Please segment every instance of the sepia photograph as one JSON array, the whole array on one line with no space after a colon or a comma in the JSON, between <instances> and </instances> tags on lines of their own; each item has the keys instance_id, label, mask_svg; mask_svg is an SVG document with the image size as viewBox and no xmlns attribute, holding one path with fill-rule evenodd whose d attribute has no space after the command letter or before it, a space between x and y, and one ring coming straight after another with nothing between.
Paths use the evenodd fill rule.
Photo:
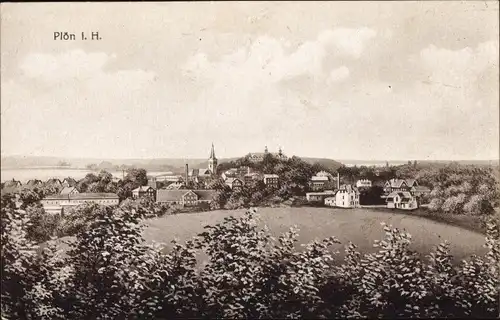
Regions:
<instances>
[{"instance_id":1,"label":"sepia photograph","mask_svg":"<svg viewBox=\"0 0 500 320\"><path fill-rule=\"evenodd\" d=\"M1 320L220 319L462 318L473 319L500 319L500 198L499 1L245 1L101 2L4 2L0 4L1 192Z\"/></svg>"}]
</instances>

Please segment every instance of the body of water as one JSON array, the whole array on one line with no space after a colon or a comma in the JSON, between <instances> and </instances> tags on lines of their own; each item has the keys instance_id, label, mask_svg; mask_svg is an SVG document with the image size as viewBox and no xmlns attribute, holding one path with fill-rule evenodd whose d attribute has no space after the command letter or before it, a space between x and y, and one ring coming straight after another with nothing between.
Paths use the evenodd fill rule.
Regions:
<instances>
[{"instance_id":1,"label":"body of water","mask_svg":"<svg viewBox=\"0 0 500 320\"><path fill-rule=\"evenodd\" d=\"M40 168L18 169L8 169L2 168L0 172L1 180L2 182L11 180L13 179L18 180L24 183L31 179L37 179L45 181L51 178L57 178L62 180L67 177L71 177L77 180L84 178L86 174L91 173L97 173L90 170L85 169L63 168ZM121 171L108 170L112 175L121 179L123 174ZM167 173L166 171L164 172L148 172L148 175L152 175L154 176Z\"/></svg>"}]
</instances>

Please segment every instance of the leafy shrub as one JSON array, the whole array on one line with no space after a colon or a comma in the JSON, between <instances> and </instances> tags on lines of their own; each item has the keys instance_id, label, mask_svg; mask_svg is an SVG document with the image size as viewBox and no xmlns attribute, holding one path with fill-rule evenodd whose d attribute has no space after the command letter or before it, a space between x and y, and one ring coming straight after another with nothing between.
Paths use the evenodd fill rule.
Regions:
<instances>
[{"instance_id":1,"label":"leafy shrub","mask_svg":"<svg viewBox=\"0 0 500 320\"><path fill-rule=\"evenodd\" d=\"M441 244L425 259L410 249L411 236L402 230L384 224L385 237L374 244L379 251L361 255L354 244L348 243L343 261L330 248L340 242L333 237L297 247L298 230L293 228L275 240L266 228L261 228L255 210L249 210L242 218L228 217L220 224L206 227L204 232L183 245L177 244L165 255L158 244L146 245L142 237L142 221L147 213L128 205L120 207L93 207L89 227L79 230L69 251L63 257L53 245L47 245L38 256L33 244L26 236L27 221L26 212L2 205L1 255L2 263L2 316L6 319L159 319L182 318L320 318L491 317L498 316L498 291L500 248L498 222L488 221L486 244L488 252L485 256L473 258L453 266L448 243ZM197 259L200 252L205 254L208 260L202 266Z\"/></svg>"}]
</instances>

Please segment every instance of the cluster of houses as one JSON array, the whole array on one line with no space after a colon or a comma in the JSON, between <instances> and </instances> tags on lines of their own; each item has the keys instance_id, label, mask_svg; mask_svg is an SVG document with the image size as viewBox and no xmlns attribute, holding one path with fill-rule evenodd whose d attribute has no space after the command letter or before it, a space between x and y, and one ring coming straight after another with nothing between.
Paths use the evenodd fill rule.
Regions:
<instances>
[{"instance_id":1,"label":"cluster of houses","mask_svg":"<svg viewBox=\"0 0 500 320\"><path fill-rule=\"evenodd\" d=\"M196 169L190 169L186 163L184 176L180 175L168 174L149 178L147 186L142 186L132 191L133 198L149 197L160 203L166 203L185 206L196 206L206 204L210 204L215 194L215 190L206 189L198 190L188 189L186 185L190 182L200 183L207 186L209 181L215 177L217 173L218 160L215 155L213 144L208 161L208 168ZM262 181L268 188L279 188L279 176L275 174L263 174L256 172L252 172L251 168L246 166L242 166L237 168L231 168L221 173L220 177L231 190L240 190L246 185L255 181ZM254 162L263 159L267 151L267 146L265 152L261 154L257 153L248 155ZM271 155L279 157L287 157L281 153L281 148L278 153ZM168 183L163 187L158 189L158 182ZM263 155L259 159L258 155Z\"/></svg>"},{"instance_id":2,"label":"cluster of houses","mask_svg":"<svg viewBox=\"0 0 500 320\"><path fill-rule=\"evenodd\" d=\"M360 206L359 198L360 194L359 189L347 184L340 185L340 177L339 175L335 178L327 172L321 171L311 178L309 183L310 187L313 192L306 193L306 198L308 202L313 203L322 204L330 207L351 208L356 208ZM332 187L332 190L324 190L328 186L335 182L336 184L336 188Z\"/></svg>"},{"instance_id":3,"label":"cluster of houses","mask_svg":"<svg viewBox=\"0 0 500 320\"><path fill-rule=\"evenodd\" d=\"M27 181L24 185L21 181L13 179L2 183L2 188L17 188L25 186L28 187L40 187L44 185L54 185L60 187L69 187L74 186L78 183L74 178L68 177L62 180L55 178L50 178L44 182L38 179L31 179Z\"/></svg>"},{"instance_id":4,"label":"cluster of houses","mask_svg":"<svg viewBox=\"0 0 500 320\"><path fill-rule=\"evenodd\" d=\"M355 208L360 207L360 189L367 189L373 186L372 181L365 179L357 180L355 186L347 184L340 185L340 177L336 177L337 188L330 190L325 190L324 187L327 183L332 182L333 176L320 172L310 179L311 190L316 190L305 195L308 202L320 204L331 207L350 208ZM381 197L385 199L386 208L408 210L413 210L419 208L419 199L425 194L429 193L430 189L424 186L419 186L415 179L392 179L384 183L383 189L385 194Z\"/></svg>"},{"instance_id":5,"label":"cluster of houses","mask_svg":"<svg viewBox=\"0 0 500 320\"><path fill-rule=\"evenodd\" d=\"M189 182L195 182L200 184L206 183L217 174L218 159L216 157L214 148L212 144L207 168L190 169L186 163L184 176L169 173L155 177L149 177L147 185L138 187L131 192L134 199L148 197L159 203L165 203L184 206L197 206L210 203L215 196L216 190L195 190L186 188ZM92 202L104 205L119 205L119 197L113 193L80 193L76 188L77 181L71 178L67 178L62 181L58 179L49 179L46 184L54 184L63 188L59 194L46 197L40 201L48 213L61 213L68 209L84 203ZM262 180L267 187L279 188L279 176L275 174L263 174L251 171L251 167L242 167L228 169L220 175L224 183L233 190L241 189L245 185L257 180ZM247 156L254 162L263 160L268 151L266 146L264 154L254 153ZM29 180L26 185L35 186L44 184L39 180ZM283 159L287 159L280 149L278 153L270 155ZM18 180L5 183L17 187L22 185ZM158 188L158 182L163 182L167 184L164 188Z\"/></svg>"},{"instance_id":6,"label":"cluster of houses","mask_svg":"<svg viewBox=\"0 0 500 320\"><path fill-rule=\"evenodd\" d=\"M207 189L201 190L188 189L188 183L194 182L207 185L217 174L218 160L215 155L214 145L212 144L207 168L190 169L186 163L184 175L176 175L169 173L154 177L149 177L147 185L138 187L131 192L134 199L148 197L159 203L165 203L184 206L197 206L210 203L214 197L216 191ZM373 182L367 179L361 179L356 181L355 185L345 184L340 185L340 175L335 176L325 171L320 171L310 178L309 183L310 192L306 193L306 198L308 202L321 204L329 207L352 208L360 207L360 190L372 188ZM46 197L40 201L48 213L60 213L67 209L83 203L92 202L105 205L118 205L119 197L113 193L80 193L76 188L77 180L68 177L62 180L56 179L50 179L44 183L62 187L60 194ZM419 204L419 198L430 191L427 187L419 186L415 179L391 179L383 184L384 196L387 208L410 210L418 208ZM258 181L262 181L266 187L278 189L280 185L280 177L275 174L269 174L252 171L250 167L243 166L236 168L231 168L223 172L220 176L226 185L232 190L242 189L245 185ZM287 159L280 148L278 153L269 153L266 146L263 153L250 153L245 157L253 163L263 160L268 154L279 159ZM12 180L4 183L3 187L19 187L23 185L20 181ZM41 180L34 179L26 182L27 186L40 186L44 184ZM163 188L158 188L160 182L164 183Z\"/></svg>"},{"instance_id":7,"label":"cluster of houses","mask_svg":"<svg viewBox=\"0 0 500 320\"><path fill-rule=\"evenodd\" d=\"M430 189L424 186L419 186L417 181L414 179L391 179L384 184L384 190L386 202L388 208L396 209L411 210L419 208L419 198L423 195L430 192Z\"/></svg>"}]
</instances>

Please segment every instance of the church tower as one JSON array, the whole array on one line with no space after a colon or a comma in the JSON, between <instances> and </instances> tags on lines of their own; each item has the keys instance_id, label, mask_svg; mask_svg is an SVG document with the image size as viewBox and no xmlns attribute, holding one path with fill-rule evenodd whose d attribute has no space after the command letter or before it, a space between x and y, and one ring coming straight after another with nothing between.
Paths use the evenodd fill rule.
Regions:
<instances>
[{"instance_id":1,"label":"church tower","mask_svg":"<svg viewBox=\"0 0 500 320\"><path fill-rule=\"evenodd\" d=\"M212 145L210 155L208 162L208 168L214 176L217 172L217 167L218 163L217 159L215 155L214 146L212 142Z\"/></svg>"}]
</instances>

